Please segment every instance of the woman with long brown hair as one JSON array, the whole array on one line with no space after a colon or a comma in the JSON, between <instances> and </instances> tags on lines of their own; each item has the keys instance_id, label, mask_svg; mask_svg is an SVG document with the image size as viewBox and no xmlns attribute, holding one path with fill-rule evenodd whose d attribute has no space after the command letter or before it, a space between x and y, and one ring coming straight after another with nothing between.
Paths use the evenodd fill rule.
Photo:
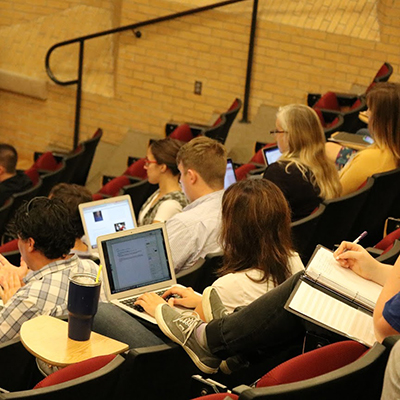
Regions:
<instances>
[{"instance_id":1,"label":"woman with long brown hair","mask_svg":"<svg viewBox=\"0 0 400 400\"><path fill-rule=\"evenodd\" d=\"M300 258L293 249L290 226L290 211L286 200L279 188L268 180L254 180L250 179L237 182L228 188L224 194L222 202L222 218L221 245L224 250L224 264L218 272L219 277L213 284L228 311L232 312L237 306L245 306L260 296L282 283L294 273L304 268ZM202 315L201 304L201 296L195 294L192 289L175 287L171 291L165 292L165 297L173 292L180 295L182 299L176 298L172 300L176 306L182 303L188 308L188 298L192 299L189 307L194 308Z\"/></svg>"}]
</instances>

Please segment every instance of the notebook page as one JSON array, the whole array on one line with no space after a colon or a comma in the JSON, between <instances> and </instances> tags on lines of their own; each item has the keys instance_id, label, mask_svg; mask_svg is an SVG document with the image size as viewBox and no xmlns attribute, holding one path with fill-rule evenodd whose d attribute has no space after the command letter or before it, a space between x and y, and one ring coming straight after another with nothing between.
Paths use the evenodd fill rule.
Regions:
<instances>
[{"instance_id":1,"label":"notebook page","mask_svg":"<svg viewBox=\"0 0 400 400\"><path fill-rule=\"evenodd\" d=\"M313 287L302 281L288 307L310 318L315 321L342 333L347 336L358 340L371 347L376 340L374 335L373 318L369 315L340 301Z\"/></svg>"},{"instance_id":2,"label":"notebook page","mask_svg":"<svg viewBox=\"0 0 400 400\"><path fill-rule=\"evenodd\" d=\"M355 295L357 292L360 296L369 300L375 304L379 296L382 289L382 286L374 282L364 279L349 269L341 267L339 263L335 259L332 252L324 247L320 247L309 264L306 271L307 275L318 281L324 282L323 277L347 289Z\"/></svg>"}]
</instances>

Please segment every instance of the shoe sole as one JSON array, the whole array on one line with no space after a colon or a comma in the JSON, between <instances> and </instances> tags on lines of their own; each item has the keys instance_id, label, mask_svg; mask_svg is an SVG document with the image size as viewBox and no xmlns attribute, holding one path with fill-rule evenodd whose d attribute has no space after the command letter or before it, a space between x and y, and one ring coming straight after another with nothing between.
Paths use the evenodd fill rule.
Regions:
<instances>
[{"instance_id":1,"label":"shoe sole","mask_svg":"<svg viewBox=\"0 0 400 400\"><path fill-rule=\"evenodd\" d=\"M162 332L174 342L182 346L182 347L186 352L198 368L203 372L207 374L215 374L219 369L212 368L204 364L193 351L176 338L174 334L170 331L168 326L165 324L163 319L161 315L160 316L162 307L156 308L156 315L155 317L157 321L158 325Z\"/></svg>"},{"instance_id":2,"label":"shoe sole","mask_svg":"<svg viewBox=\"0 0 400 400\"><path fill-rule=\"evenodd\" d=\"M213 320L214 319L213 317L212 310L210 306L209 295L210 291L214 289L213 288L209 286L210 287L205 288L202 295L202 303L203 313L205 318L205 322L207 322L207 323ZM207 298L207 301L204 301L205 298Z\"/></svg>"}]
</instances>

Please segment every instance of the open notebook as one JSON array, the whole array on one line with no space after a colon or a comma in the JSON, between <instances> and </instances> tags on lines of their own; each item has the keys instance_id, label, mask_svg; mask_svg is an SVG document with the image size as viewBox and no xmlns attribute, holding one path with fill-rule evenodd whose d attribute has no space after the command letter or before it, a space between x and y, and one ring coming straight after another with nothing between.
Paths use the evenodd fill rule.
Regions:
<instances>
[{"instance_id":1,"label":"open notebook","mask_svg":"<svg viewBox=\"0 0 400 400\"><path fill-rule=\"evenodd\" d=\"M138 296L147 292L154 292L161 293L176 284L175 273L164 223L157 223L130 230L99 237L97 240L101 263L106 268L103 276L105 292L108 300L119 307L139 317L156 324L156 320L144 311L139 311L132 306Z\"/></svg>"},{"instance_id":2,"label":"open notebook","mask_svg":"<svg viewBox=\"0 0 400 400\"><path fill-rule=\"evenodd\" d=\"M349 269L342 268L334 258L332 252L322 246L317 246L304 274L296 286L285 306L286 309L317 324L370 346L375 342L372 313L383 286L361 277Z\"/></svg>"}]
</instances>

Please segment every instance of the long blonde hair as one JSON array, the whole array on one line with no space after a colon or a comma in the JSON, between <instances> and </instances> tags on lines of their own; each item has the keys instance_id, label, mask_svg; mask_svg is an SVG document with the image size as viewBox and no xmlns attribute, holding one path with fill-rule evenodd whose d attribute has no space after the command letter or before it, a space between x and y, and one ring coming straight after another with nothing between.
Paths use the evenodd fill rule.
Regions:
<instances>
[{"instance_id":1,"label":"long blonde hair","mask_svg":"<svg viewBox=\"0 0 400 400\"><path fill-rule=\"evenodd\" d=\"M321 123L315 111L311 108L307 106L299 104L292 104L280 108L277 114L277 119L280 125L287 135L288 141L288 151L283 154L279 161L288 163L286 167L288 172L289 165L295 164L303 174L304 179L307 179L307 171L311 172L310 182L320 190L320 197L324 199L330 199L340 196L341 190L338 173L333 163L328 160L325 149L325 137Z\"/></svg>"}]
</instances>

